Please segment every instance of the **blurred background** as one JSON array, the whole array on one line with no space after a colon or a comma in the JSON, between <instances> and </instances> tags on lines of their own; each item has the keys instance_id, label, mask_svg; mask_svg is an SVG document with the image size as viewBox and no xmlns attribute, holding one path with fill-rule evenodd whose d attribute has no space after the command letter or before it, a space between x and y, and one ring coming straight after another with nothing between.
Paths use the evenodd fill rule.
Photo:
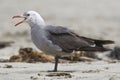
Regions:
<instances>
[{"instance_id":1,"label":"blurred background","mask_svg":"<svg viewBox=\"0 0 120 80\"><path fill-rule=\"evenodd\" d=\"M0 59L3 58L9 58L11 55L18 54L18 51L20 47L31 47L37 50L38 50L34 45L31 40L30 35L30 27L26 24L22 24L17 27L14 27L14 24L21 20L15 19L13 21L12 16L22 14L25 12L30 10L34 10L40 13L40 14L45 20L46 24L55 25L59 25L67 27L71 29L80 35L92 38L101 39L109 39L115 41L116 44L112 46L118 45L119 47L120 43L120 0L0 0L0 41L11 41L15 42L11 47L7 47L3 49L0 49Z\"/></svg>"}]
</instances>

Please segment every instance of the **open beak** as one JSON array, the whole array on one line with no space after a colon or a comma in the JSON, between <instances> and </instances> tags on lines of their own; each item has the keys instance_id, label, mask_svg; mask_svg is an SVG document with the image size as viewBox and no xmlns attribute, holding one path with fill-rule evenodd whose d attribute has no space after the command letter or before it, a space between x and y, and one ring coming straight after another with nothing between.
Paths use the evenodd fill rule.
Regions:
<instances>
[{"instance_id":1,"label":"open beak","mask_svg":"<svg viewBox=\"0 0 120 80\"><path fill-rule=\"evenodd\" d=\"M23 20L15 24L15 26L17 26L22 23L26 21L27 18L23 16L18 15L16 16L11 17L14 19L15 18L25 18Z\"/></svg>"}]
</instances>

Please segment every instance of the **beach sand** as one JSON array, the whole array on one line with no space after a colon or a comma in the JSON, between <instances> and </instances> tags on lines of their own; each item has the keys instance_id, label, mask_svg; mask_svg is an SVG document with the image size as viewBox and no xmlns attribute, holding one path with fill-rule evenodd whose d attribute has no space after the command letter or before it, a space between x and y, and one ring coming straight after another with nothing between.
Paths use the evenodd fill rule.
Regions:
<instances>
[{"instance_id":1,"label":"beach sand","mask_svg":"<svg viewBox=\"0 0 120 80\"><path fill-rule=\"evenodd\" d=\"M115 63L110 63L102 61L99 61L95 62L85 62L75 63L59 64L58 70L59 68L58 72L48 72L48 70L52 70L54 65L53 63L33 63L35 64L31 63L0 63L0 80L120 80L120 64L119 62ZM11 66L9 65L13 66L10 68L8 67L7 69L6 65L9 66L7 65ZM61 72L61 75L52 75L55 74L60 74Z\"/></svg>"}]
</instances>

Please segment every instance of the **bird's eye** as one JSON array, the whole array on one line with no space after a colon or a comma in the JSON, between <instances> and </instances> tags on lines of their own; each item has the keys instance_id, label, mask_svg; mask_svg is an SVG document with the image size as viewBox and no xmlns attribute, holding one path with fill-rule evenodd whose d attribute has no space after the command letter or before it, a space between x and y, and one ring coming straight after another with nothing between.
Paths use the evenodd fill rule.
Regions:
<instances>
[{"instance_id":1,"label":"bird's eye","mask_svg":"<svg viewBox=\"0 0 120 80\"><path fill-rule=\"evenodd\" d=\"M30 16L30 14L27 14L27 16Z\"/></svg>"}]
</instances>

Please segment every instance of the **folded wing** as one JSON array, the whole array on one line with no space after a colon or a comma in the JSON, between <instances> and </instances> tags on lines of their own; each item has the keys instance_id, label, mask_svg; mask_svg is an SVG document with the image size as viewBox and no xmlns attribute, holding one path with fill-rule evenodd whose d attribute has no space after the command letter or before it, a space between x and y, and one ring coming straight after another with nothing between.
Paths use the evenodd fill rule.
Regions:
<instances>
[{"instance_id":1,"label":"folded wing","mask_svg":"<svg viewBox=\"0 0 120 80\"><path fill-rule=\"evenodd\" d=\"M48 33L49 34L48 38L51 42L52 41L53 44L57 45L62 48L62 49L64 52L68 52L70 53L74 51L106 51L111 49L104 48L103 45L106 44L110 44L115 42L108 40L99 40L88 38L81 36L80 36L76 34L70 30L66 28L60 26L54 27L56 26L50 26L50 25L45 28L45 29Z\"/></svg>"}]
</instances>

